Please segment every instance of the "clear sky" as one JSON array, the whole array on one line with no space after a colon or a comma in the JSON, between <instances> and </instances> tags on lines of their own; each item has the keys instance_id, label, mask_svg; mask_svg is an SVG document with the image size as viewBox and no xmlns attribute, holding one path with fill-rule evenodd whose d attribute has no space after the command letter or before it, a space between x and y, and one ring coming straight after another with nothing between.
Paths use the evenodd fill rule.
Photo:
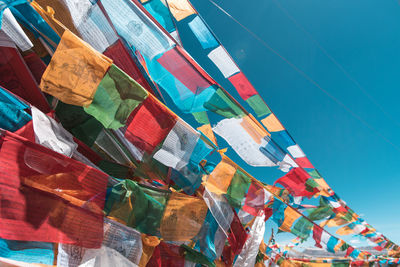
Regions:
<instances>
[{"instance_id":1,"label":"clear sky","mask_svg":"<svg viewBox=\"0 0 400 267\"><path fill-rule=\"evenodd\" d=\"M400 124L399 91L400 49L400 6L397 1L349 0L262 0L214 0L223 8L314 80L349 109L353 115L311 83L206 0L191 0L193 4L259 92L333 189L359 214L394 242L400 243L400 210L398 205L400 181L400 142L399 138ZM251 172L258 178L271 184L283 173L271 175L255 168ZM361 89L340 70L316 44L314 38L344 69L360 85ZM228 91L233 92L233 88L223 83ZM300 27L304 28L310 35L303 32ZM218 79L222 77L209 72ZM294 23L289 16L295 19L298 24Z\"/></svg>"}]
</instances>

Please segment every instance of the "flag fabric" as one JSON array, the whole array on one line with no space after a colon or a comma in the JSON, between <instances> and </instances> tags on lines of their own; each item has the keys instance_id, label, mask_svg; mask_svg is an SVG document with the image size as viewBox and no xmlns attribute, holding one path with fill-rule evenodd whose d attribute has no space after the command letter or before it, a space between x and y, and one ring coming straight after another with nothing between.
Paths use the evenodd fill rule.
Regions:
<instances>
[{"instance_id":1,"label":"flag fabric","mask_svg":"<svg viewBox=\"0 0 400 267\"><path fill-rule=\"evenodd\" d=\"M244 198L250 186L251 182L251 178L245 173L239 169L235 172L235 173L229 186L227 192L226 197L228 201L232 207L240 209L243 206L244 202Z\"/></svg>"},{"instance_id":2,"label":"flag fabric","mask_svg":"<svg viewBox=\"0 0 400 267\"><path fill-rule=\"evenodd\" d=\"M264 222L265 215L261 213L259 216L257 216L251 228L248 239L246 241L242 250L238 256L233 266L254 266L259 249L260 244L264 237L265 227L265 220Z\"/></svg>"},{"instance_id":3,"label":"flag fabric","mask_svg":"<svg viewBox=\"0 0 400 267\"><path fill-rule=\"evenodd\" d=\"M167 0L168 4L172 14L177 21L179 21L191 15L196 13L189 2L190 1L184 0Z\"/></svg>"},{"instance_id":4,"label":"flag fabric","mask_svg":"<svg viewBox=\"0 0 400 267\"><path fill-rule=\"evenodd\" d=\"M218 46L218 47L211 51L208 55L209 59L214 63L221 72L226 79L236 73L240 72L240 71L229 55L226 51L222 46Z\"/></svg>"},{"instance_id":5,"label":"flag fabric","mask_svg":"<svg viewBox=\"0 0 400 267\"><path fill-rule=\"evenodd\" d=\"M186 113L199 112L207 110L206 104L213 96L216 90L214 85L191 63L189 58L177 47L176 47L159 56L158 56L151 60L145 57L149 74L153 81L165 91L180 110Z\"/></svg>"},{"instance_id":6,"label":"flag fabric","mask_svg":"<svg viewBox=\"0 0 400 267\"><path fill-rule=\"evenodd\" d=\"M150 14L155 18L157 22L161 24L161 26L171 34L173 32L177 32L172 17L168 8L167 5L166 1L157 0L155 1L148 1L143 5Z\"/></svg>"},{"instance_id":7,"label":"flag fabric","mask_svg":"<svg viewBox=\"0 0 400 267\"><path fill-rule=\"evenodd\" d=\"M35 137L35 142L52 150L64 155L68 157L72 157L76 150L78 146L74 141L72 135L68 132L58 123L53 119L47 116L35 107L32 106L31 109L33 126Z\"/></svg>"},{"instance_id":8,"label":"flag fabric","mask_svg":"<svg viewBox=\"0 0 400 267\"><path fill-rule=\"evenodd\" d=\"M142 255L142 242L141 233L134 229L125 226L115 221L105 218L104 219L104 238L100 249L88 249L86 248L68 244L61 244L58 246L57 265L60 266L70 266L72 267L79 266L89 260L95 258L97 251L97 255L108 254L106 253L111 251L104 249L106 248L110 248L124 256L133 264L139 265ZM112 254L116 254L115 252L111 252Z\"/></svg>"},{"instance_id":9,"label":"flag fabric","mask_svg":"<svg viewBox=\"0 0 400 267\"><path fill-rule=\"evenodd\" d=\"M301 214L292 208L291 207L287 207L285 210L284 215L284 220L280 226L279 225L279 230L286 232L291 232L292 225L293 225L296 220L300 217L301 217Z\"/></svg>"},{"instance_id":10,"label":"flag fabric","mask_svg":"<svg viewBox=\"0 0 400 267\"><path fill-rule=\"evenodd\" d=\"M208 191L218 194L226 194L229 187L234 176L236 172L237 168L230 159L223 154L222 159L218 165L214 169L207 178L206 183L206 187Z\"/></svg>"},{"instance_id":11,"label":"flag fabric","mask_svg":"<svg viewBox=\"0 0 400 267\"><path fill-rule=\"evenodd\" d=\"M15 97L4 89L0 87L0 128L13 132L19 129L30 121L31 121L32 117L26 110L30 107L17 98Z\"/></svg>"},{"instance_id":12,"label":"flag fabric","mask_svg":"<svg viewBox=\"0 0 400 267\"><path fill-rule=\"evenodd\" d=\"M114 65L111 66L101 81L97 89L92 102L88 107L84 107L85 112L91 115L101 122L105 128L116 129L123 127L132 111L146 99L148 95L148 92L142 88L140 84L139 84L131 78L120 69Z\"/></svg>"},{"instance_id":13,"label":"flag fabric","mask_svg":"<svg viewBox=\"0 0 400 267\"><path fill-rule=\"evenodd\" d=\"M230 77L229 76L229 80L234 86L237 90L241 97L245 100L257 94L257 93L254 88L243 73L241 72L238 73Z\"/></svg>"},{"instance_id":14,"label":"flag fabric","mask_svg":"<svg viewBox=\"0 0 400 267\"><path fill-rule=\"evenodd\" d=\"M213 129L214 132L225 139L227 142L242 159L247 163L252 166L277 166L274 162L261 152L260 149L266 143L263 138L262 132L254 131L249 131L252 125L247 123L252 119L238 118L231 118L229 119L225 119L219 122Z\"/></svg>"},{"instance_id":15,"label":"flag fabric","mask_svg":"<svg viewBox=\"0 0 400 267\"><path fill-rule=\"evenodd\" d=\"M2 197L1 202L6 204L0 215L0 237L7 239L26 241L37 241L75 244L90 247L98 247L103 237L103 228L102 213L108 176L97 170L36 144L30 142L9 132L4 132L1 137L1 161Z\"/></svg>"},{"instance_id":16,"label":"flag fabric","mask_svg":"<svg viewBox=\"0 0 400 267\"><path fill-rule=\"evenodd\" d=\"M13 93L24 99L37 107L44 112L49 112L50 110L49 106L39 88L32 74L27 67L21 56L15 47L0 46L0 85L8 90ZM4 33L0 32L0 39L4 38Z\"/></svg>"},{"instance_id":17,"label":"flag fabric","mask_svg":"<svg viewBox=\"0 0 400 267\"><path fill-rule=\"evenodd\" d=\"M92 103L96 90L105 74L112 63L112 61L92 48L86 43L80 39L67 29L63 35L61 41L56 50L48 67L42 77L40 87L43 91L56 97L65 103L74 105L87 107Z\"/></svg>"},{"instance_id":18,"label":"flag fabric","mask_svg":"<svg viewBox=\"0 0 400 267\"><path fill-rule=\"evenodd\" d=\"M234 215L232 208L229 203L223 195L214 193L206 188L205 189L203 194L203 198L210 212L218 224L220 228L227 237L229 232L229 231Z\"/></svg>"},{"instance_id":19,"label":"flag fabric","mask_svg":"<svg viewBox=\"0 0 400 267\"><path fill-rule=\"evenodd\" d=\"M203 48L203 49L207 49L217 47L218 43L203 21L199 16L196 16L192 21L188 23L188 25L194 34L197 38Z\"/></svg>"},{"instance_id":20,"label":"flag fabric","mask_svg":"<svg viewBox=\"0 0 400 267\"><path fill-rule=\"evenodd\" d=\"M196 146L200 136L201 135L187 124L181 120L177 120L176 124L174 126L168 134L163 143L161 148L155 153L153 157L157 160L162 163L166 166L171 167L177 170L180 170L188 164L191 156Z\"/></svg>"},{"instance_id":21,"label":"flag fabric","mask_svg":"<svg viewBox=\"0 0 400 267\"><path fill-rule=\"evenodd\" d=\"M161 220L164 214L165 208L169 194L168 192L159 192L152 190L147 190L131 180L124 180L113 186L111 192L108 193L107 199L104 210L107 216L127 226L132 227L143 233L156 236L160 236L160 228ZM158 200L154 197L158 195Z\"/></svg>"},{"instance_id":22,"label":"flag fabric","mask_svg":"<svg viewBox=\"0 0 400 267\"><path fill-rule=\"evenodd\" d=\"M244 204L242 208L243 210L252 215L255 216L262 210L264 210L264 205L269 202L270 198L272 195L271 193L267 191L264 187L254 181L252 181L248 190L246 194Z\"/></svg>"},{"instance_id":23,"label":"flag fabric","mask_svg":"<svg viewBox=\"0 0 400 267\"><path fill-rule=\"evenodd\" d=\"M198 234L205 219L207 211L207 206L203 200L177 193L172 193L165 209L160 228L161 234L164 240L179 241L189 241Z\"/></svg>"},{"instance_id":24,"label":"flag fabric","mask_svg":"<svg viewBox=\"0 0 400 267\"><path fill-rule=\"evenodd\" d=\"M147 17L139 7L135 5L135 3L129 0L114 1L112 0L102 0L102 4L117 32L129 45L150 59L152 59L156 56L165 52L174 46L173 41L168 38L156 25L152 20Z\"/></svg>"},{"instance_id":25,"label":"flag fabric","mask_svg":"<svg viewBox=\"0 0 400 267\"><path fill-rule=\"evenodd\" d=\"M7 36L11 38L11 39L17 46L22 52L24 52L32 48L34 46L33 45L29 38L25 33L15 18L10 10L11 9L5 9L3 15L2 23L1 28Z\"/></svg>"},{"instance_id":26,"label":"flag fabric","mask_svg":"<svg viewBox=\"0 0 400 267\"><path fill-rule=\"evenodd\" d=\"M176 123L177 118L175 114L173 114L157 100L153 96L149 95L130 115L127 121L127 128L125 134L126 139L140 149L150 154L151 154L156 147L158 145L165 139Z\"/></svg>"},{"instance_id":27,"label":"flag fabric","mask_svg":"<svg viewBox=\"0 0 400 267\"><path fill-rule=\"evenodd\" d=\"M41 242L27 241L20 241L12 240L0 239L0 257L21 262L35 264L41 264L52 265L54 261L54 248L52 243Z\"/></svg>"},{"instance_id":28,"label":"flag fabric","mask_svg":"<svg viewBox=\"0 0 400 267\"><path fill-rule=\"evenodd\" d=\"M301 168L294 168L282 177L278 179L275 183L278 183L282 185L287 189L295 196L310 196L314 194L314 192L307 191L306 187L306 183L307 181L310 177L310 175Z\"/></svg>"}]
</instances>

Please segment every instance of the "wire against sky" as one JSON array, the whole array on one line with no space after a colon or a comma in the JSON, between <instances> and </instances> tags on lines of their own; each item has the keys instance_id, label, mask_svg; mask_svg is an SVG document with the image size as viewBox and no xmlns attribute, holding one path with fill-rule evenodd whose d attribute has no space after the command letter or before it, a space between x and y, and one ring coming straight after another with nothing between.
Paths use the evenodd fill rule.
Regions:
<instances>
[{"instance_id":1,"label":"wire against sky","mask_svg":"<svg viewBox=\"0 0 400 267\"><path fill-rule=\"evenodd\" d=\"M301 30L321 51L342 73L363 93L386 117L393 122L400 128L400 122L398 121L385 110L361 85L332 55L328 53L328 52L301 24L289 13L287 9L280 4L278 0L272 0L275 5Z\"/></svg>"},{"instance_id":2,"label":"wire against sky","mask_svg":"<svg viewBox=\"0 0 400 267\"><path fill-rule=\"evenodd\" d=\"M321 91L335 102L344 109L351 115L365 126L374 132L379 136L386 142L392 146L400 152L400 147L395 144L384 135L378 130L367 122L354 112L346 105L337 98L332 95L331 93L326 90L313 79L302 70L293 63L283 56L276 50L273 48L265 41L255 33L248 28L231 15L216 3L212 0L207 0L216 7L227 16L240 26L256 39L263 46L269 50L281 59L302 76Z\"/></svg>"}]
</instances>

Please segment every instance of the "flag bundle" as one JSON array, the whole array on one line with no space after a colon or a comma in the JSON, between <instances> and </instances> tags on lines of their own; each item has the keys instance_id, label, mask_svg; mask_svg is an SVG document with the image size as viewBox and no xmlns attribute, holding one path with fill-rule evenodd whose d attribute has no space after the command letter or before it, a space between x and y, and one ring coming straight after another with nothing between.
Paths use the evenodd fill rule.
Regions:
<instances>
[{"instance_id":1,"label":"flag bundle","mask_svg":"<svg viewBox=\"0 0 400 267\"><path fill-rule=\"evenodd\" d=\"M302 242L312 235L316 245L331 252L344 251L353 259L364 259L370 256L329 233L324 226L343 226L335 233L362 235L377 244L376 250L390 249L396 251L400 248L364 221L329 187L236 64L190 3L185 0L150 0L139 2L135 0L68 0L0 1L2 20L0 35L0 146L0 262L72 266L247 266L262 265L268 262L295 262L282 256L269 256L264 242L265 222L271 218L282 232L291 232ZM209 58L252 108L260 122L207 73L182 46L178 28L181 23L187 23ZM257 167L275 167L286 173L271 186L261 183L228 157L226 151L217 146L224 141L247 165ZM310 206L301 202L303 198L319 197L319 206Z\"/></svg>"}]
</instances>

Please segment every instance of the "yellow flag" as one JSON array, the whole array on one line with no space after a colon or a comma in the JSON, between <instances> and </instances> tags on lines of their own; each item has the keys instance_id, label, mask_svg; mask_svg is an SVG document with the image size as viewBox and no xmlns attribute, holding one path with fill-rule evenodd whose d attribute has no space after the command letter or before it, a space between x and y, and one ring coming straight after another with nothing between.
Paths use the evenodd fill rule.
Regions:
<instances>
[{"instance_id":1,"label":"yellow flag","mask_svg":"<svg viewBox=\"0 0 400 267\"><path fill-rule=\"evenodd\" d=\"M186 0L168 0L168 4L171 12L177 21L179 21L193 14L196 14L195 10L192 7L190 3Z\"/></svg>"},{"instance_id":2,"label":"yellow flag","mask_svg":"<svg viewBox=\"0 0 400 267\"><path fill-rule=\"evenodd\" d=\"M336 232L336 234L341 235L348 235L353 233L355 231L347 226L343 226L345 227L339 228Z\"/></svg>"},{"instance_id":3,"label":"yellow flag","mask_svg":"<svg viewBox=\"0 0 400 267\"><path fill-rule=\"evenodd\" d=\"M288 206L285 210L284 215L284 220L282 224L279 228L281 231L290 232L291 230L291 228L295 220L296 221L300 216L301 218L301 214L300 214L293 209L289 207Z\"/></svg>"},{"instance_id":4,"label":"yellow flag","mask_svg":"<svg viewBox=\"0 0 400 267\"><path fill-rule=\"evenodd\" d=\"M236 171L236 165L232 164L232 161L227 158L226 156L222 156L222 160L221 161L215 168L209 176L205 184L206 188L210 191L217 194L226 194L229 186Z\"/></svg>"},{"instance_id":5,"label":"yellow flag","mask_svg":"<svg viewBox=\"0 0 400 267\"><path fill-rule=\"evenodd\" d=\"M285 129L273 113L270 114L270 115L260 121L266 126L266 128L271 132L275 132L285 130Z\"/></svg>"},{"instance_id":6,"label":"yellow flag","mask_svg":"<svg viewBox=\"0 0 400 267\"><path fill-rule=\"evenodd\" d=\"M215 136L212 130L212 128L210 124L205 124L201 126L196 129L199 130L201 132L208 138L216 145L217 143Z\"/></svg>"},{"instance_id":7,"label":"yellow flag","mask_svg":"<svg viewBox=\"0 0 400 267\"><path fill-rule=\"evenodd\" d=\"M40 88L45 92L54 96L63 102L69 104L86 107L90 105L93 99L98 86L103 77L112 63L112 60L106 57L92 48L92 47L80 39L67 29L65 31L49 65L46 69L42 77Z\"/></svg>"},{"instance_id":8,"label":"yellow flag","mask_svg":"<svg viewBox=\"0 0 400 267\"><path fill-rule=\"evenodd\" d=\"M145 267L152 256L152 255L154 251L155 247L159 245L160 241L157 237L153 236L149 236L144 234L142 234L142 255L140 259L139 266L140 267Z\"/></svg>"},{"instance_id":9,"label":"yellow flag","mask_svg":"<svg viewBox=\"0 0 400 267\"><path fill-rule=\"evenodd\" d=\"M173 192L168 201L161 223L160 230L162 238L167 241L189 241L197 235L203 225L208 209L203 199L193 197L178 193Z\"/></svg>"}]
</instances>

